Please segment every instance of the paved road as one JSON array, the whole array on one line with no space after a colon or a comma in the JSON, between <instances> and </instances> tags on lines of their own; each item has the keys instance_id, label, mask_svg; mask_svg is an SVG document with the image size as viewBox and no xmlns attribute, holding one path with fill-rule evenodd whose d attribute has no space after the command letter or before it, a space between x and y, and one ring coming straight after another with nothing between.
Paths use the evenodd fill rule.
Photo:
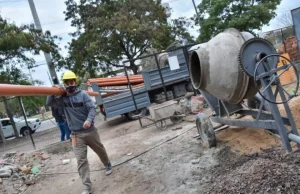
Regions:
<instances>
[{"instance_id":1,"label":"paved road","mask_svg":"<svg viewBox=\"0 0 300 194\"><path fill-rule=\"evenodd\" d=\"M47 121L42 121L40 128L38 128L36 132L41 132L52 128L57 127L54 117L53 119L45 120Z\"/></svg>"}]
</instances>

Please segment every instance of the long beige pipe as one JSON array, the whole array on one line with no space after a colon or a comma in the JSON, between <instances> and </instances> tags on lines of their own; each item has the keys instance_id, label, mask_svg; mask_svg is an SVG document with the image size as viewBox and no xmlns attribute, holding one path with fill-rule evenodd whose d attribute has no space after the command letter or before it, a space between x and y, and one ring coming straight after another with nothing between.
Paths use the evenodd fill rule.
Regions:
<instances>
[{"instance_id":1,"label":"long beige pipe","mask_svg":"<svg viewBox=\"0 0 300 194\"><path fill-rule=\"evenodd\" d=\"M38 96L57 95L64 95L65 93L65 91L60 90L62 89L52 87L36 86L15 85L12 84L0 84L0 96ZM97 96L100 94L96 92L86 91L84 92L88 93L91 96Z\"/></svg>"}]
</instances>

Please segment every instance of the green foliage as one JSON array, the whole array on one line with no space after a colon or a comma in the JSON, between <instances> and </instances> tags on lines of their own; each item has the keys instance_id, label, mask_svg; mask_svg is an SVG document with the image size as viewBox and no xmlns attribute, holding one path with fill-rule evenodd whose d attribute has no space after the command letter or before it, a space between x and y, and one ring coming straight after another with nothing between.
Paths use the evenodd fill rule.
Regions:
<instances>
[{"instance_id":1,"label":"green foliage","mask_svg":"<svg viewBox=\"0 0 300 194\"><path fill-rule=\"evenodd\" d=\"M30 115L35 115L39 112L38 111L39 106L44 106L46 101L47 96L34 96L36 97L28 96L24 96L26 97L22 97L22 100L24 108ZM19 112L20 111L22 110L18 109L19 110L18 112L22 115L22 112Z\"/></svg>"},{"instance_id":2,"label":"green foliage","mask_svg":"<svg viewBox=\"0 0 300 194\"><path fill-rule=\"evenodd\" d=\"M257 29L261 29L262 26L268 24L270 20L276 16L275 9L276 11L276 6L280 4L281 0L203 0L198 7L200 14L200 18L196 20L197 24L199 21L201 27L200 32L200 36L197 38L201 41L207 41L213 36L214 36L227 28L233 27L241 31L248 31L253 33L253 30Z\"/></svg>"},{"instance_id":3,"label":"green foliage","mask_svg":"<svg viewBox=\"0 0 300 194\"><path fill-rule=\"evenodd\" d=\"M22 100L25 111L29 114L29 116L38 114L38 106L42 105L43 107L45 104L46 100L46 96L38 96L34 97L30 96L26 96L22 97ZM17 114L16 113L20 116L23 116L23 113L21 108L19 102L18 98L7 99L8 104L13 115ZM3 114L4 113L6 112L3 102L0 102L0 118L3 117L8 117Z\"/></svg>"},{"instance_id":4,"label":"green foliage","mask_svg":"<svg viewBox=\"0 0 300 194\"><path fill-rule=\"evenodd\" d=\"M55 42L57 39L57 37L53 36L48 32L42 34L41 31L35 29L33 25L27 25L17 26L13 23L9 23L4 19L0 15L0 83L12 84L31 85L27 77L23 72L22 74L21 68L31 68L34 64L34 59L28 56L28 52L34 55L40 54L40 51L43 51L47 53L51 53L53 60L52 62L58 66L64 62L63 58L59 55L59 48ZM18 133L13 119L13 114L16 109L20 110L19 104L16 100L8 102L7 97L0 97L4 102L6 112L13 126L16 137L18 137Z\"/></svg>"},{"instance_id":5,"label":"green foliage","mask_svg":"<svg viewBox=\"0 0 300 194\"><path fill-rule=\"evenodd\" d=\"M1 72L0 70L0 83L16 84L23 85L32 85L29 81L28 76L23 73L20 69L15 67L16 66L11 66L7 65ZM31 97L22 97L25 110L33 113L37 109L33 103L40 104L45 104L46 100L46 97L33 97L29 96ZM21 115L22 115L22 111L17 98L12 99L8 100L7 99L9 107L13 114L17 112ZM0 106L0 112L5 112L4 106Z\"/></svg>"},{"instance_id":6,"label":"green foliage","mask_svg":"<svg viewBox=\"0 0 300 194\"><path fill-rule=\"evenodd\" d=\"M144 54L149 48L153 47L161 50L165 48L177 39L185 39L192 40L192 37L186 32L185 23L182 19L174 20L171 24L167 22L167 17L165 13L165 9L161 6L161 0L142 0L125 0L111 1L89 0L81 0L78 2L75 0L66 0L67 9L66 13L66 20L71 20L72 25L78 29L73 35L79 37L70 43L69 48L69 56L66 68L74 70L78 75L82 76L88 70L91 77L95 77L99 71L105 72L112 71L114 67L124 67L118 62L124 59L134 59ZM138 68L133 60L129 65L131 70L136 74Z\"/></svg>"},{"instance_id":7,"label":"green foliage","mask_svg":"<svg viewBox=\"0 0 300 194\"><path fill-rule=\"evenodd\" d=\"M19 27L12 23L9 23L4 19L0 15L0 68L2 68L6 65L25 65L30 67L34 64L34 60L28 56L28 52L34 55L39 55L41 50L47 53L51 53L53 59L53 63L57 65L61 65L64 61L59 52L59 48L55 42L59 38L55 36L51 36L50 32L46 32L45 34L42 34L41 31L35 29L33 25L23 25Z\"/></svg>"},{"instance_id":8,"label":"green foliage","mask_svg":"<svg viewBox=\"0 0 300 194\"><path fill-rule=\"evenodd\" d=\"M8 65L2 68L4 69L1 71L0 72L0 83L12 84L29 85L30 85L29 80L28 82L28 77L18 68L14 65L10 66Z\"/></svg>"},{"instance_id":9,"label":"green foliage","mask_svg":"<svg viewBox=\"0 0 300 194\"><path fill-rule=\"evenodd\" d=\"M28 77L23 73L22 74L21 68L30 68L34 66L35 61L27 54L39 55L41 50L47 53L51 53L53 60L52 62L57 66L61 66L64 60L59 53L59 47L55 42L59 38L51 35L48 31L42 35L41 31L35 29L33 25L25 25L17 26L13 23L9 23L4 19L0 15L0 83L14 84L29 85ZM35 81L37 83L41 82Z\"/></svg>"}]
</instances>

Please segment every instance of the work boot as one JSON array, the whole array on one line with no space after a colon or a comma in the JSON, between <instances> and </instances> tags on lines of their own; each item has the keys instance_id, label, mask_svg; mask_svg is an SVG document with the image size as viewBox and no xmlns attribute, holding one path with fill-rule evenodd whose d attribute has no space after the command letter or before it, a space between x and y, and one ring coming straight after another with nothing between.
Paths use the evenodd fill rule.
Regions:
<instances>
[{"instance_id":1,"label":"work boot","mask_svg":"<svg viewBox=\"0 0 300 194\"><path fill-rule=\"evenodd\" d=\"M82 194L92 194L92 191L87 190L83 190Z\"/></svg>"},{"instance_id":2,"label":"work boot","mask_svg":"<svg viewBox=\"0 0 300 194\"><path fill-rule=\"evenodd\" d=\"M90 189L84 188L82 192L82 194L92 194L93 193L93 189L92 188Z\"/></svg>"},{"instance_id":3,"label":"work boot","mask_svg":"<svg viewBox=\"0 0 300 194\"><path fill-rule=\"evenodd\" d=\"M112 172L112 166L110 162L105 166L105 173L106 175L110 175Z\"/></svg>"}]
</instances>

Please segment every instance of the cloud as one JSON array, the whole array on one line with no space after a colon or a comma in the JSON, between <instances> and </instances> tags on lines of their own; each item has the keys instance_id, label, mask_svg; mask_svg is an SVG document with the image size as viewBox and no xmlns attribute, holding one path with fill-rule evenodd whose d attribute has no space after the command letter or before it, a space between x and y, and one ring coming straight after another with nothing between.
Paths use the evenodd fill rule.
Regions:
<instances>
[{"instance_id":1,"label":"cloud","mask_svg":"<svg viewBox=\"0 0 300 194\"><path fill-rule=\"evenodd\" d=\"M49 1L45 0L35 0L34 3L44 32L46 31L50 31L52 35L57 35L62 38L62 41L58 44L62 50L62 55L67 56L67 50L63 47L73 38L67 34L76 30L71 26L70 21L64 21L65 17L64 13L65 9L65 5L63 0L53 0ZM0 4L0 12L1 16L18 25L25 24L33 23L33 19L31 11L29 5L27 1L20 0L19 2L3 3ZM41 65L41 66L34 68L31 72L33 79L42 81L46 85L51 85L48 74L48 69L47 65ZM36 60L37 64L46 63L44 55L42 54L32 57ZM25 68L24 73L29 74L29 70ZM57 72L59 79L63 72Z\"/></svg>"},{"instance_id":2,"label":"cloud","mask_svg":"<svg viewBox=\"0 0 300 194\"><path fill-rule=\"evenodd\" d=\"M164 3L169 3L169 6L172 10L171 19L175 19L180 17L184 17L189 18L194 17L196 14L194 6L192 2L192 0L171 0L165 0L161 2ZM192 36L197 37L198 37L199 33L199 28L200 27L196 26L193 28L189 28L189 30ZM200 4L202 0L195 0L195 4L198 5Z\"/></svg>"},{"instance_id":3,"label":"cloud","mask_svg":"<svg viewBox=\"0 0 300 194\"><path fill-rule=\"evenodd\" d=\"M286 13L290 13L290 9L291 10L295 8L300 7L300 1L294 0L282 0L279 6L278 6L276 11L277 15L276 17L272 19L269 23L269 25L266 25L262 27L262 31L265 32L277 29L279 28L277 22L278 18L282 16L282 14Z\"/></svg>"},{"instance_id":4,"label":"cloud","mask_svg":"<svg viewBox=\"0 0 300 194\"><path fill-rule=\"evenodd\" d=\"M172 8L172 13L171 17L172 19L177 18L183 16L189 18L195 16L196 14L192 1L193 0L164 0L161 2L166 3L170 2L169 3L170 8ZM276 11L277 15L275 18L270 21L269 25L267 25L263 26L261 31L264 32L277 29L279 28L276 22L277 22L277 18L281 16L283 13L290 12L290 10L295 8L300 7L300 1L290 0L282 0ZM196 26L194 29L190 29L190 33L194 36L197 37L199 34L199 27ZM202 0L195 0L195 2L196 6L200 4Z\"/></svg>"}]
</instances>

